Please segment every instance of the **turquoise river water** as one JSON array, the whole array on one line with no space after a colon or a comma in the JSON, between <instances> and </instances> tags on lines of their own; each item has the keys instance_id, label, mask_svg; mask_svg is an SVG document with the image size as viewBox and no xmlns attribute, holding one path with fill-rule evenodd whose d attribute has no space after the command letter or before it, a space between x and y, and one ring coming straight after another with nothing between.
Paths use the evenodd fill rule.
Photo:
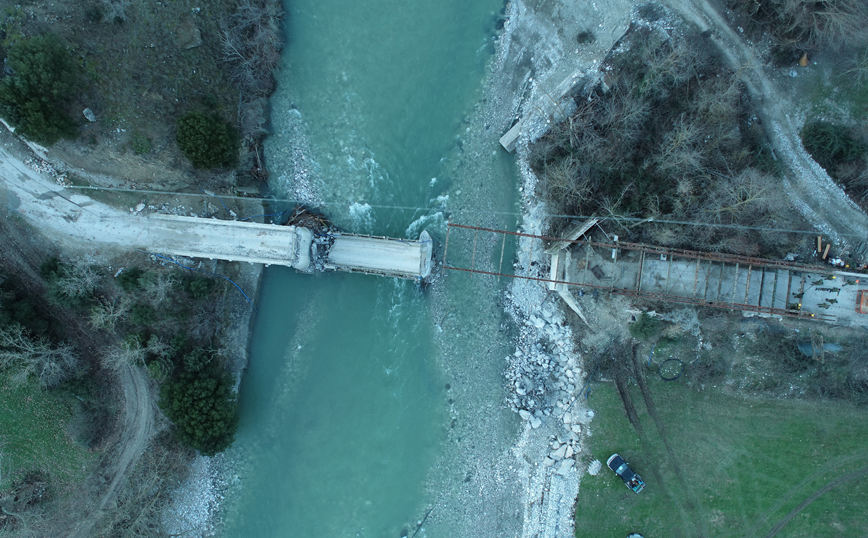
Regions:
<instances>
[{"instance_id":1,"label":"turquoise river water","mask_svg":"<svg viewBox=\"0 0 868 538\"><path fill-rule=\"evenodd\" d=\"M282 268L268 268L264 274L252 339L250 365L242 384L240 429L232 452L243 460L233 498L227 504L223 534L228 537L398 537L414 528L439 496L450 495L451 459L461 458L460 438L480 438L501 447L515 431L517 421L503 410L500 372L509 342L491 342L499 334L495 287L478 291L467 279L455 278L424 291L411 281L347 274L302 275ZM423 228L442 240L445 230L441 208L464 191L462 207L475 207L473 196L483 196L479 181L459 149L475 104L479 101L503 0L374 0L351 2L336 0L295 0L286 3L288 40L277 91L272 100L272 130L266 149L274 192L285 196L292 187L284 172L299 164L291 160L299 132L305 139L305 159L325 212L344 230L416 238ZM509 158L490 149L487 158L498 170L484 197L486 208L514 211L516 182ZM474 432L473 410L483 408L499 433L492 435ZM450 513L437 513L437 522L418 536L450 536ZM457 379L452 368L474 361L473 374ZM468 431L453 442L448 431L457 427ZM425 207L429 210L398 210L377 206ZM484 347L473 343L492 334ZM469 417L457 426L455 416ZM289 129L293 121L304 129Z\"/></svg>"}]
</instances>

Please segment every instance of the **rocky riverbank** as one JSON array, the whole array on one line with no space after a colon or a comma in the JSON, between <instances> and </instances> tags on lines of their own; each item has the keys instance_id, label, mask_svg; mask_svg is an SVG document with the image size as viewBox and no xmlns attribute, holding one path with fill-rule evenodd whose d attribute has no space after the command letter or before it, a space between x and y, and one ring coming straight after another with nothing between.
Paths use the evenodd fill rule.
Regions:
<instances>
[{"instance_id":1,"label":"rocky riverbank","mask_svg":"<svg viewBox=\"0 0 868 538\"><path fill-rule=\"evenodd\" d=\"M525 428L512 451L526 487L522 537L551 537L573 535L574 511L581 477L590 463L595 474L599 463L586 456L583 441L593 417L582 391L587 375L580 346L580 337L585 328L576 316L539 282L528 280L514 280L507 295L507 309L520 327L516 351L506 360L507 406L521 416ZM627 30L633 2L621 0L601 5L586 5L563 1L516 0L509 5L508 39L501 44L504 64L523 73L528 96L520 105L521 131L515 144L522 181L522 233L545 235L552 227L545 205L536 194L538 181L529 165L528 145L544 133L575 106L571 94L562 99L561 92L598 81L600 63L614 44ZM548 262L543 256L541 242L522 237L516 261L516 274L532 277L547 277L543 272Z\"/></svg>"}]
</instances>

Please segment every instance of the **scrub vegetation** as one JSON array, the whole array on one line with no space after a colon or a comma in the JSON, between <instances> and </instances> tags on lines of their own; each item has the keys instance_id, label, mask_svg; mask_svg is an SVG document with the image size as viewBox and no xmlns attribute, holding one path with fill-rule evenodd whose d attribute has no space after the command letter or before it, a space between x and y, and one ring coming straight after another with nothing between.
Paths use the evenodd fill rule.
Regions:
<instances>
[{"instance_id":1,"label":"scrub vegetation","mask_svg":"<svg viewBox=\"0 0 868 538\"><path fill-rule=\"evenodd\" d=\"M26 137L43 144L55 144L54 155L75 167L148 183L160 175L165 182L171 176L176 183L213 183L214 175L205 169L241 165L240 173L230 179L255 184L262 177L259 144L265 133L267 107L264 99L274 88L272 73L276 68L282 43L279 26L280 4L271 0L216 0L202 3L186 0L159 3L122 0L92 0L84 2L29 2L3 9L0 24L0 55L8 60L0 76L0 114ZM198 138L191 147L180 120L193 112L220 119L208 125L209 141L218 143L204 147ZM94 161L117 164L115 169L92 169ZM241 145L250 152L239 162Z\"/></svg>"},{"instance_id":2,"label":"scrub vegetation","mask_svg":"<svg viewBox=\"0 0 868 538\"><path fill-rule=\"evenodd\" d=\"M217 335L224 321L227 286L203 274L189 274L166 268L128 268L115 275L101 265L51 257L43 261L34 281L21 280L19 268L9 260L0 271L0 434L0 532L28 531L53 535L70 522L65 513L74 513L106 486L94 478L111 459L109 448L117 433L119 414L114 375L125 367L143 368L162 388L159 404L174 425L150 445L148 453L118 490L118 503L96 526L101 536L152 536L159 523L158 511L168 499L168 489L182 474L194 451L179 442L211 456L231 444L237 423L236 401ZM77 319L69 326L57 320ZM70 496L82 488L86 495Z\"/></svg>"},{"instance_id":3,"label":"scrub vegetation","mask_svg":"<svg viewBox=\"0 0 868 538\"><path fill-rule=\"evenodd\" d=\"M775 43L775 55L778 60L797 58L802 53L824 47L833 47L858 46L868 44L868 10L862 0L833 0L821 2L810 0L731 0L729 3L732 8L748 15L757 30L771 34Z\"/></svg>"},{"instance_id":4,"label":"scrub vegetation","mask_svg":"<svg viewBox=\"0 0 868 538\"><path fill-rule=\"evenodd\" d=\"M868 202L868 162L865 157L868 152L868 144L857 129L825 121L816 120L805 124L800 134L805 148L811 155L829 174L833 179L844 187L852 198L864 208Z\"/></svg>"},{"instance_id":5,"label":"scrub vegetation","mask_svg":"<svg viewBox=\"0 0 868 538\"><path fill-rule=\"evenodd\" d=\"M7 60L7 75L0 82L0 114L23 135L43 144L52 144L62 137L73 138L77 135L76 125L71 116L70 104L75 100L79 91L79 73L72 56L60 39L51 33L19 40L9 49Z\"/></svg>"},{"instance_id":6,"label":"scrub vegetation","mask_svg":"<svg viewBox=\"0 0 868 538\"><path fill-rule=\"evenodd\" d=\"M750 255L779 253L793 242L779 233L724 227L718 225L785 229L796 228L798 216L778 193L780 186L778 166L747 94L736 73L725 67L705 37L686 29L666 30L646 25L633 25L604 62L605 84L576 99L577 110L531 147L531 165L541 179L540 190L554 212L578 215L594 215L610 218L621 227L618 233L635 240L661 245ZM645 224L635 228L626 218L697 222L704 226Z\"/></svg>"}]
</instances>

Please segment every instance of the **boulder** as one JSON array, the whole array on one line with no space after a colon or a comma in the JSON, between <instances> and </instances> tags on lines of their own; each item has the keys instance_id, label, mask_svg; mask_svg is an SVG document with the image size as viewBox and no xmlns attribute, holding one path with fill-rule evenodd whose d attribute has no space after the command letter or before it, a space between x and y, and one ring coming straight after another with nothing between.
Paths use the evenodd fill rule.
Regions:
<instances>
[{"instance_id":1,"label":"boulder","mask_svg":"<svg viewBox=\"0 0 868 538\"><path fill-rule=\"evenodd\" d=\"M540 427L542 422L539 418L535 417L531 417L531 426L534 430Z\"/></svg>"},{"instance_id":2,"label":"boulder","mask_svg":"<svg viewBox=\"0 0 868 538\"><path fill-rule=\"evenodd\" d=\"M567 412L562 417L564 424L570 425L572 421L572 417L571 413Z\"/></svg>"},{"instance_id":3,"label":"boulder","mask_svg":"<svg viewBox=\"0 0 868 538\"><path fill-rule=\"evenodd\" d=\"M573 459L567 459L560 462L556 471L557 473L566 476L573 467Z\"/></svg>"},{"instance_id":4,"label":"boulder","mask_svg":"<svg viewBox=\"0 0 868 538\"><path fill-rule=\"evenodd\" d=\"M523 420L530 420L532 415L529 411L522 409L520 411L519 409L519 414Z\"/></svg>"},{"instance_id":5,"label":"boulder","mask_svg":"<svg viewBox=\"0 0 868 538\"><path fill-rule=\"evenodd\" d=\"M96 122L97 118L93 111L89 108L84 108L83 113L84 117L90 122Z\"/></svg>"},{"instance_id":6,"label":"boulder","mask_svg":"<svg viewBox=\"0 0 868 538\"><path fill-rule=\"evenodd\" d=\"M559 448L551 452L549 457L550 457L556 460L563 460L566 456L566 452L568 448L568 445L561 445Z\"/></svg>"}]
</instances>

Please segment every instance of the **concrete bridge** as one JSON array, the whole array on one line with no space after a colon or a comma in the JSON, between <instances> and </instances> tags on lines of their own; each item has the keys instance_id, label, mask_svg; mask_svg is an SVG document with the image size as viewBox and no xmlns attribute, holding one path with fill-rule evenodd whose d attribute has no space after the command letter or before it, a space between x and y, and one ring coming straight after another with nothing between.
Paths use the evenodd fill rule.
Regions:
<instances>
[{"instance_id":1,"label":"concrete bridge","mask_svg":"<svg viewBox=\"0 0 868 538\"><path fill-rule=\"evenodd\" d=\"M304 272L323 271L345 271L413 279L424 279L430 275L432 266L432 241L425 231L417 241L339 233L315 234L309 228L161 214L146 211L143 204L127 213L55 183L46 173L24 163L5 149L0 148L0 208L7 213L25 218L40 231L63 241L72 238L96 248L103 243L161 254L198 258L290 266Z\"/></svg>"}]
</instances>

